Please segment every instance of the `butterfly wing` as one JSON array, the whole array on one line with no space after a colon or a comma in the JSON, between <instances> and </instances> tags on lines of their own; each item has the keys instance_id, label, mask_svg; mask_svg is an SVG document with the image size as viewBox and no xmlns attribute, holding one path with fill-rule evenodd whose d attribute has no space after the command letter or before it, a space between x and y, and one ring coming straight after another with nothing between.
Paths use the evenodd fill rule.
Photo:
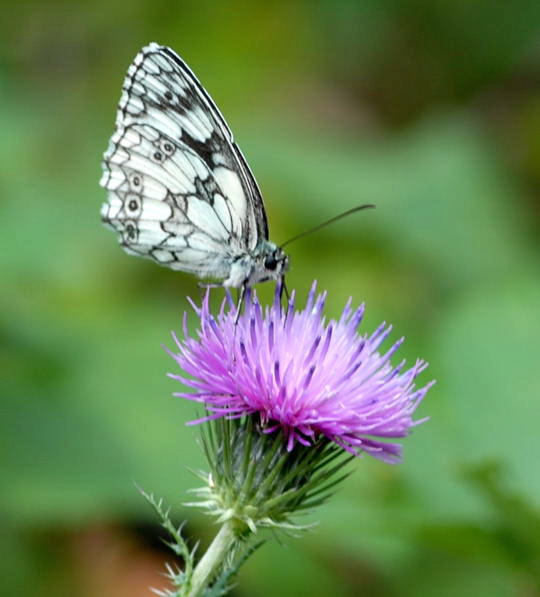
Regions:
<instances>
[{"instance_id":1,"label":"butterfly wing","mask_svg":"<svg viewBox=\"0 0 540 597\"><path fill-rule=\"evenodd\" d=\"M226 278L235 260L252 252L261 239L268 239L267 222L261 195L256 182L226 123L216 106L185 63L169 48L153 43L141 50L128 70L116 118L116 128L104 157L101 185L110 192L101 212L104 221L119 233L119 241L127 252L150 258L163 265L204 276Z\"/></svg>"}]
</instances>

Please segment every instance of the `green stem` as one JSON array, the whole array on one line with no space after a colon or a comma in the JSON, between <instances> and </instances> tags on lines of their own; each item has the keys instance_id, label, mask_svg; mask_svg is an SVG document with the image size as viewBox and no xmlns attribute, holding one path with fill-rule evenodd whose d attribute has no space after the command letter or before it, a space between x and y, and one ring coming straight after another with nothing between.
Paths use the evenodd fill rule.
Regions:
<instances>
[{"instance_id":1,"label":"green stem","mask_svg":"<svg viewBox=\"0 0 540 597\"><path fill-rule=\"evenodd\" d=\"M187 597L199 597L210 581L212 580L223 561L234 545L236 541L236 536L230 521L224 523L207 550L196 566L194 570L190 585L190 590Z\"/></svg>"}]
</instances>

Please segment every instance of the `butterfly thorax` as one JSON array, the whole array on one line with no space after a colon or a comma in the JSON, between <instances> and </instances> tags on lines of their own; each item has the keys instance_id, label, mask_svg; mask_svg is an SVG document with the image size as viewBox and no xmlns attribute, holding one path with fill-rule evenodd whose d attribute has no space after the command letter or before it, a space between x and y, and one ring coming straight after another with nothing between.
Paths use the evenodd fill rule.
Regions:
<instances>
[{"instance_id":1,"label":"butterfly thorax","mask_svg":"<svg viewBox=\"0 0 540 597\"><path fill-rule=\"evenodd\" d=\"M231 265L228 278L224 280L223 285L229 287L239 287L245 285L250 286L257 283L269 280L281 278L286 272L289 266L289 259L282 249L270 241L264 239L260 239L254 251L240 256L235 259Z\"/></svg>"}]
</instances>

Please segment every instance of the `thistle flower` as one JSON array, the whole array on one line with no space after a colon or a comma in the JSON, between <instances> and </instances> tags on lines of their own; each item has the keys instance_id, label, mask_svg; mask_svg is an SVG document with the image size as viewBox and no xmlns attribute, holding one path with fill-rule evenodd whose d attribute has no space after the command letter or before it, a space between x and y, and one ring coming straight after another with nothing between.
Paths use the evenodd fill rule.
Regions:
<instances>
[{"instance_id":1,"label":"thistle flower","mask_svg":"<svg viewBox=\"0 0 540 597\"><path fill-rule=\"evenodd\" d=\"M296 522L297 515L309 512L327 500L347 474L343 468L363 452L390 463L400 460L400 445L393 440L406 436L422 420L413 420L414 411L432 384L416 389L415 379L428 365L420 360L405 370L405 360L393 367L389 361L403 340L399 340L385 352L378 351L392 329L383 322L371 335L357 333L364 313L363 305L354 310L349 299L339 319L327 321L323 315L326 293L318 294L314 283L303 309L295 310L295 293L282 308L278 286L273 304L263 309L254 291L247 294L243 312L227 294L216 317L210 312L208 291L200 307L192 303L201 323L196 336L189 336L185 313L183 340L174 337L178 351L170 353L185 373L169 375L195 391L174 394L203 404L207 415L191 423L203 423L201 438L210 471L197 473L205 485L192 491L197 500L186 505L199 507L216 518L221 527L204 556L194 565L194 556L159 504L150 499L172 536L172 548L186 560L186 571L168 571L176 591L160 593L172 597L200 597L211 583L211 595L222 595L243 562L255 548L247 549L248 541L262 527L296 532L305 528Z\"/></svg>"},{"instance_id":2,"label":"thistle flower","mask_svg":"<svg viewBox=\"0 0 540 597\"><path fill-rule=\"evenodd\" d=\"M225 298L216 318L210 312L208 291L200 307L191 303L201 321L197 339L188 334L185 314L183 341L174 336L179 352L170 354L189 376L169 374L172 378L194 389L194 393L179 392L174 395L205 404L208 415L191 423L198 423L221 417L234 418L259 415L262 432L269 434L277 430L282 430L289 452L297 445L310 445L322 436L353 454L367 453L386 462L394 463L400 460L401 446L391 440L404 437L422 420L413 421L413 412L432 384L416 389L414 379L428 366L422 359L406 370L404 360L395 366L390 365L391 357L404 340L398 340L384 354L378 350L393 328L384 322L370 335L357 333L364 313L363 304L353 311L350 298L339 319L327 321L323 315L326 293L317 294L314 282L304 308L296 311L294 291L284 309L280 304L278 288L273 305L262 309L255 291L246 297L245 311L239 314L231 298Z\"/></svg>"}]
</instances>

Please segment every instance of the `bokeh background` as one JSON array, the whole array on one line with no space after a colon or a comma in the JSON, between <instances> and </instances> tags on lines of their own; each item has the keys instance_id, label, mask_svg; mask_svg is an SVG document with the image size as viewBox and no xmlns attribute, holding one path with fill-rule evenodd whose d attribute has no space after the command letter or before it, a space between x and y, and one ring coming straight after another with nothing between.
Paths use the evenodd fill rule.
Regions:
<instances>
[{"instance_id":1,"label":"bokeh background","mask_svg":"<svg viewBox=\"0 0 540 597\"><path fill-rule=\"evenodd\" d=\"M4 11L0 27L0 164L2 461L0 591L5 595L134 597L150 595L149 586L163 587L162 564L173 559L161 545L155 517L134 486L134 482L166 499L178 521L188 518L187 534L205 545L216 530L211 521L181 506L197 482L187 468L204 467L195 429L183 425L195 415L194 405L170 397L176 386L164 376L174 365L161 347L179 327L188 296L200 296L195 278L125 255L97 217L105 192L98 187L101 157L111 134L124 71L140 47L153 40L173 46L191 65L227 118L263 189L273 240L279 242L360 202L374 202L378 206L291 245L292 269L288 281L303 297L315 277L329 291L328 314L336 317L349 295L368 304L364 332L387 320L407 339L400 353L411 361L422 356L432 364L420 381L438 380L419 412L432 418L405 441L405 463L394 467L364 458L331 502L309 518L321 524L299 540L269 541L243 568L235 595L329 596L536 596L540 580L540 278L540 3L536 0L493 1L485 0L312 0L212 2L149 0L74 2L21 0ZM267 284L260 292L268 299L273 289Z\"/></svg>"}]
</instances>

